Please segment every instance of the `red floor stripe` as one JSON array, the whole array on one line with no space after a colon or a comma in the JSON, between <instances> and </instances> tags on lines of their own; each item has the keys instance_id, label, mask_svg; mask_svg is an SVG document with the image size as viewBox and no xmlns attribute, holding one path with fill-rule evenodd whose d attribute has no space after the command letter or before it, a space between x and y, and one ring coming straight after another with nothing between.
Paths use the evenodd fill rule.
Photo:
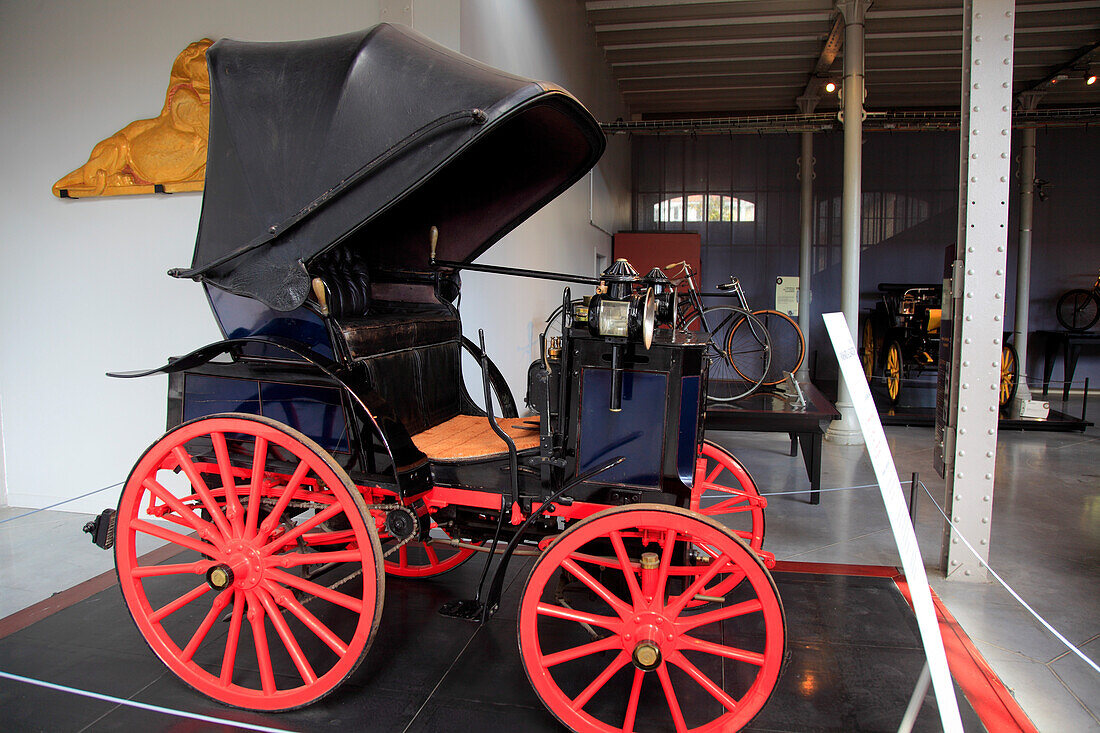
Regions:
<instances>
[{"instance_id":1,"label":"red floor stripe","mask_svg":"<svg viewBox=\"0 0 1100 733\"><path fill-rule=\"evenodd\" d=\"M862 565L779 561L775 565L774 572L783 572L851 576L892 578L898 575L898 570L894 567L871 565Z\"/></svg>"}]
</instances>

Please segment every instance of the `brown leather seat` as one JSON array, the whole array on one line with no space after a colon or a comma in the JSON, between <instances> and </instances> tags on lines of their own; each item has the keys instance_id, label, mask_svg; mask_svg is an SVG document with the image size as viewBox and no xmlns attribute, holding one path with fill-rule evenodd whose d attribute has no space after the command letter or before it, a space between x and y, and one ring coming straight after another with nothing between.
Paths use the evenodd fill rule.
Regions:
<instances>
[{"instance_id":1,"label":"brown leather seat","mask_svg":"<svg viewBox=\"0 0 1100 733\"><path fill-rule=\"evenodd\" d=\"M506 443L498 437L485 416L459 415L412 436L413 443L432 460L438 462L450 462L486 459L507 456ZM530 418L497 418L497 423L514 442L518 451L537 448L539 444L539 434L538 417Z\"/></svg>"}]
</instances>

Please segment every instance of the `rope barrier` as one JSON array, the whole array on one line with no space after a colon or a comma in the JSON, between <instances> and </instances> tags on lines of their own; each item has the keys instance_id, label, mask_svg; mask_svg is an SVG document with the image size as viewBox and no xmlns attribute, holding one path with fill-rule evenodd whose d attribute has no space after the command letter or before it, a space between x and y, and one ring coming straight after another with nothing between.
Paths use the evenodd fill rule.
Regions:
<instances>
[{"instance_id":1,"label":"rope barrier","mask_svg":"<svg viewBox=\"0 0 1100 733\"><path fill-rule=\"evenodd\" d=\"M257 731L264 733L291 733L286 729L276 728L177 710L94 692L79 689L0 671L0 677L14 681L78 695L134 708L210 723L225 725L235 728Z\"/></svg>"},{"instance_id":2,"label":"rope barrier","mask_svg":"<svg viewBox=\"0 0 1100 733\"><path fill-rule=\"evenodd\" d=\"M65 500L43 507L29 511L19 515L0 520L0 525L13 521L78 500L122 485L124 481L120 481L114 484Z\"/></svg>"},{"instance_id":3,"label":"rope barrier","mask_svg":"<svg viewBox=\"0 0 1100 733\"><path fill-rule=\"evenodd\" d=\"M954 533L977 559L980 565L985 567L990 573L1009 593L1020 604L1038 621L1071 651L1079 657L1100 674L1100 666L1087 656L1034 610L991 566L983 559L970 543L951 522L949 518L932 495L922 481L918 482Z\"/></svg>"}]
</instances>

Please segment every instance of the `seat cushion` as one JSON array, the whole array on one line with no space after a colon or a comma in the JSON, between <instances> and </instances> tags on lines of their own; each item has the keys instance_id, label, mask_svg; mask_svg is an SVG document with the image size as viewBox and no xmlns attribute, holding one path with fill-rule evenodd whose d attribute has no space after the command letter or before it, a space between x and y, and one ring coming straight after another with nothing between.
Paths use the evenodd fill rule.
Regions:
<instances>
[{"instance_id":1,"label":"seat cushion","mask_svg":"<svg viewBox=\"0 0 1100 733\"><path fill-rule=\"evenodd\" d=\"M338 319L338 325L351 356L356 359L368 358L379 354L417 347L440 344L450 341L457 342L461 335L459 323L455 316L445 311L423 313L380 315L372 315L368 317Z\"/></svg>"},{"instance_id":2,"label":"seat cushion","mask_svg":"<svg viewBox=\"0 0 1100 733\"><path fill-rule=\"evenodd\" d=\"M412 436L413 443L431 460L440 462L463 461L503 457L508 453L507 444L496 435L485 416L459 415ZM538 417L532 418L497 418L497 423L514 442L518 451L537 448L539 443Z\"/></svg>"}]
</instances>

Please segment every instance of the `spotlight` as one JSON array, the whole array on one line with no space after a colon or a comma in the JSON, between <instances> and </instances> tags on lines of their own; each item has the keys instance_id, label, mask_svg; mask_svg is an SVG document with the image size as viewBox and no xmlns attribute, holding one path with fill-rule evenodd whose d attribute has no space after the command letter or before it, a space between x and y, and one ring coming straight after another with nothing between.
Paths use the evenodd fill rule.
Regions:
<instances>
[{"instance_id":1,"label":"spotlight","mask_svg":"<svg viewBox=\"0 0 1100 733\"><path fill-rule=\"evenodd\" d=\"M1097 80L1097 76L1094 74L1088 74L1085 79L1085 84L1090 86L1095 84Z\"/></svg>"},{"instance_id":2,"label":"spotlight","mask_svg":"<svg viewBox=\"0 0 1100 733\"><path fill-rule=\"evenodd\" d=\"M830 81L825 84L825 90L827 93L831 93L835 92L836 88L836 83ZM1095 77L1092 77L1092 81L1095 81Z\"/></svg>"}]
</instances>

